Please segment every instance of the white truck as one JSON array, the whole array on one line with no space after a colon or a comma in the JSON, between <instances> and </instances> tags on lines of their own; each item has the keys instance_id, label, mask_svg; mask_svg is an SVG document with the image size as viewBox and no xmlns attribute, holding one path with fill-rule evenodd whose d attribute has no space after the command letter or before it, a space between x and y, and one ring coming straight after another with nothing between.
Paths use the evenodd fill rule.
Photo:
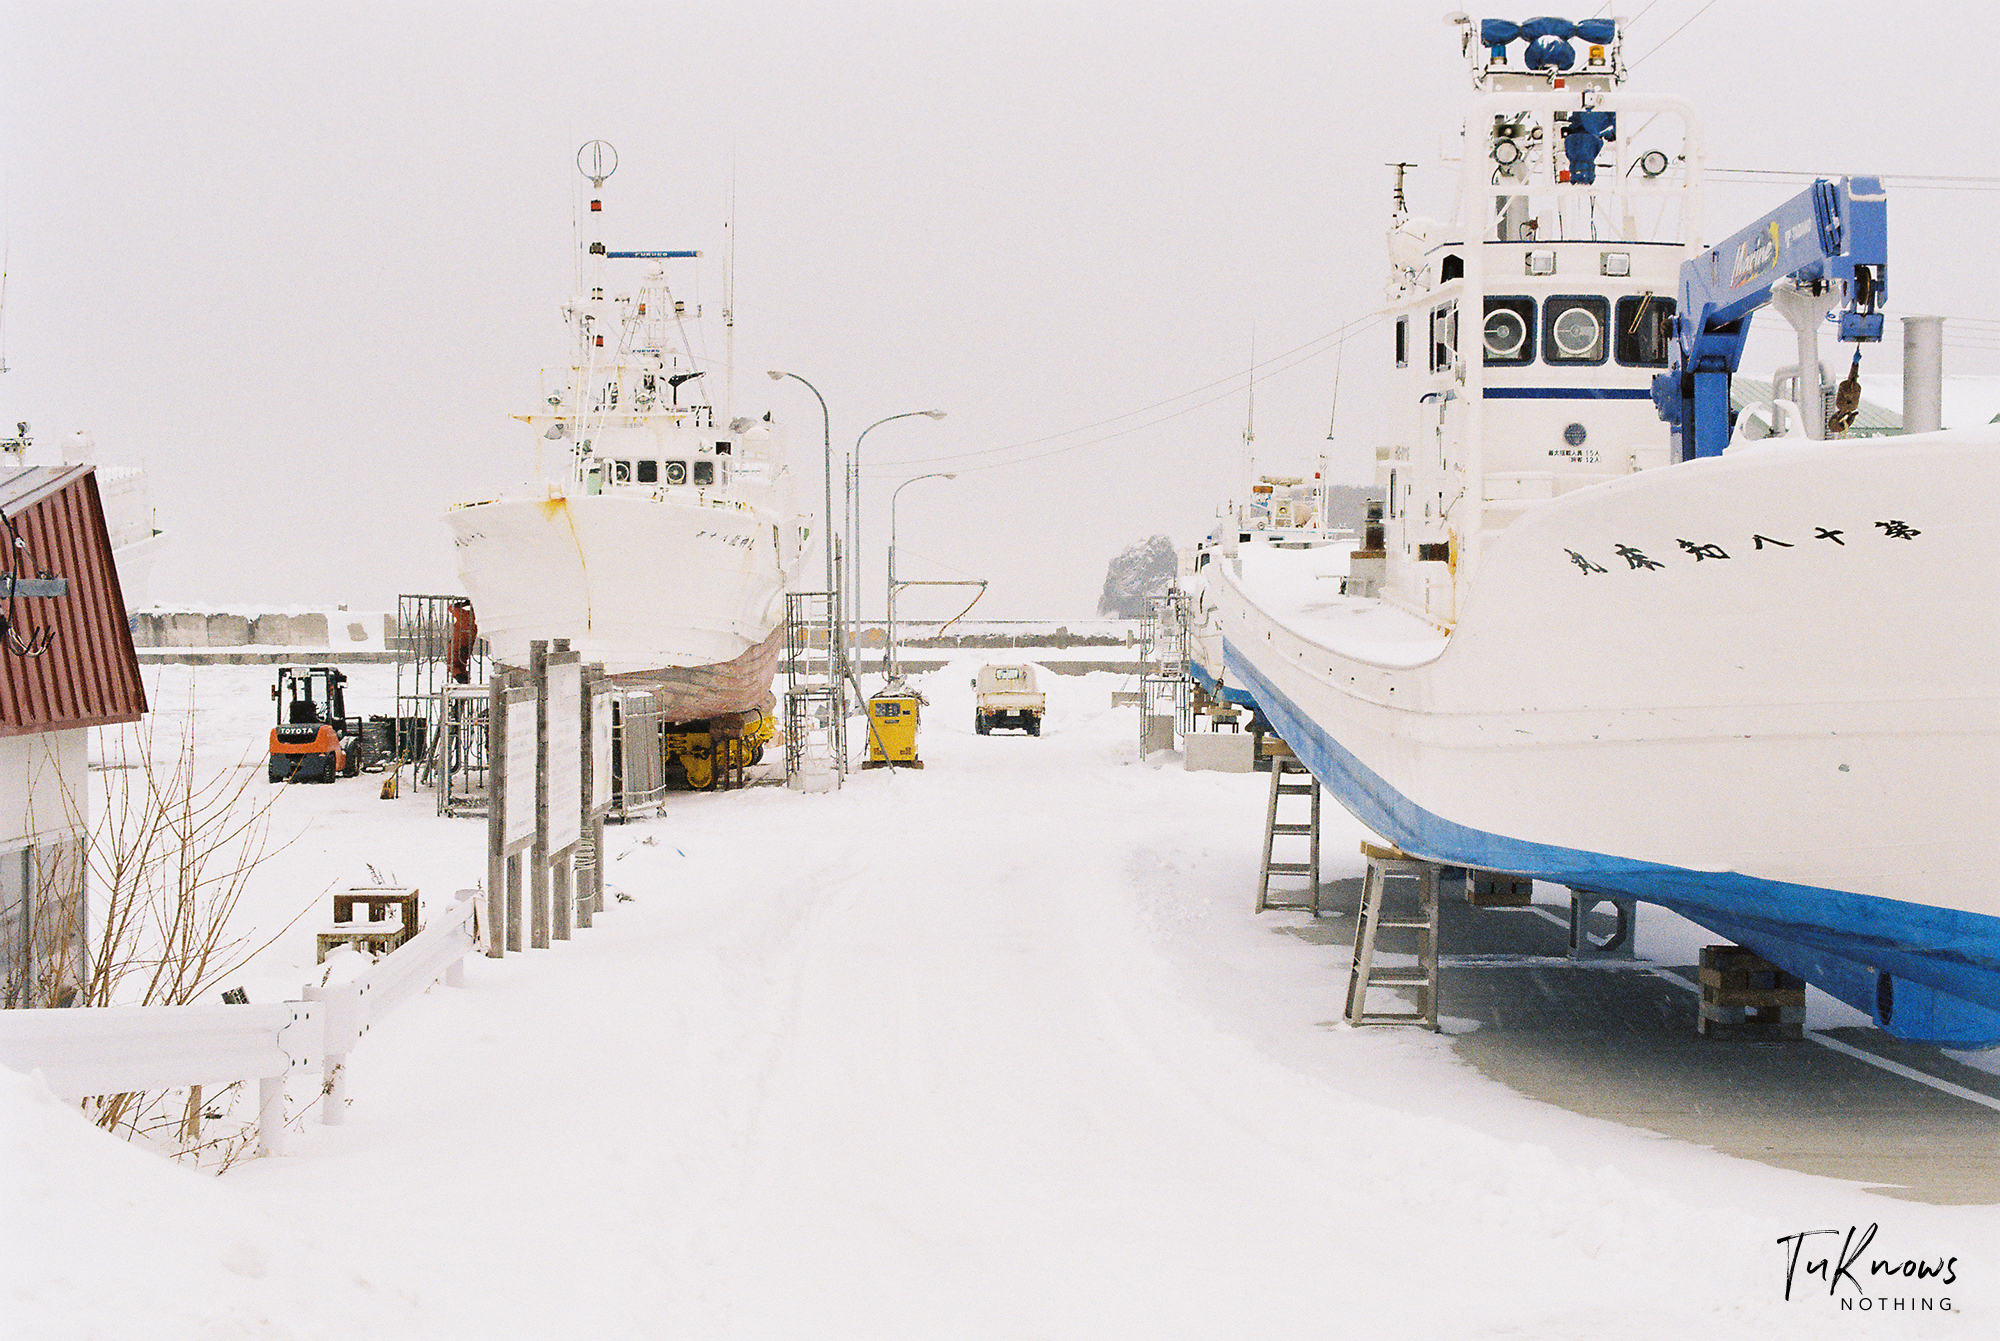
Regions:
<instances>
[{"instance_id":1,"label":"white truck","mask_svg":"<svg viewBox=\"0 0 2000 1341\"><path fill-rule=\"evenodd\" d=\"M975 731L984 736L996 728L1017 729L1038 737L1047 697L1036 689L1034 667L1026 665L989 665L981 668L972 683L975 692Z\"/></svg>"}]
</instances>

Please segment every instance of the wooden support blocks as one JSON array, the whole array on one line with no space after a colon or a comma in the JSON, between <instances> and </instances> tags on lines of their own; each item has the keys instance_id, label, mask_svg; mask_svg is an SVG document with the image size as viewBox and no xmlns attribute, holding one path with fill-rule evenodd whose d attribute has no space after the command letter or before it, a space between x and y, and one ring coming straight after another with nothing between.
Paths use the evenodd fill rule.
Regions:
<instances>
[{"instance_id":1,"label":"wooden support blocks","mask_svg":"<svg viewBox=\"0 0 2000 1341\"><path fill-rule=\"evenodd\" d=\"M1727 1038L1802 1039L1805 1017L1804 980L1775 967L1751 951L1735 946L1708 946L1700 952L1701 999L1698 1032L1704 1037Z\"/></svg>"},{"instance_id":2,"label":"wooden support blocks","mask_svg":"<svg viewBox=\"0 0 2000 1341\"><path fill-rule=\"evenodd\" d=\"M1521 908L1532 906L1533 882L1530 878L1490 871L1466 870L1465 875L1466 902L1475 907L1488 908Z\"/></svg>"}]
</instances>

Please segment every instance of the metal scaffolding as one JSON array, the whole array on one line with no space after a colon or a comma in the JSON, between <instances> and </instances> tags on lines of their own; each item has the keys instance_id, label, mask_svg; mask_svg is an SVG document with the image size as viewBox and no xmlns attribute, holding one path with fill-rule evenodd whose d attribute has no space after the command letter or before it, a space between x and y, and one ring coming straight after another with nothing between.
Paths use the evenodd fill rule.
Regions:
<instances>
[{"instance_id":1,"label":"metal scaffolding","mask_svg":"<svg viewBox=\"0 0 2000 1341\"><path fill-rule=\"evenodd\" d=\"M490 691L486 685L452 685L443 689L434 749L437 809L441 816L483 817L488 813L492 784L488 726Z\"/></svg>"},{"instance_id":2,"label":"metal scaffolding","mask_svg":"<svg viewBox=\"0 0 2000 1341\"><path fill-rule=\"evenodd\" d=\"M453 595L399 594L396 621L388 643L398 659L394 716L374 719L390 764L413 764L413 782L423 785L439 784L440 743L447 729L447 689L484 686L490 677L490 657L485 639L476 637L470 601ZM453 728L460 748L472 743L470 707L457 706L460 719ZM441 787L441 810L449 787ZM483 767L483 735L478 748Z\"/></svg>"},{"instance_id":3,"label":"metal scaffolding","mask_svg":"<svg viewBox=\"0 0 2000 1341\"><path fill-rule=\"evenodd\" d=\"M1189 649L1190 606L1187 595L1175 586L1150 600L1142 628L1140 692L1140 755L1174 747L1176 737L1192 729L1192 684Z\"/></svg>"},{"instance_id":4,"label":"metal scaffolding","mask_svg":"<svg viewBox=\"0 0 2000 1341\"><path fill-rule=\"evenodd\" d=\"M608 818L624 823L635 813L660 805L668 786L661 743L663 713L658 695L648 687L622 687L613 689L612 778L612 800Z\"/></svg>"},{"instance_id":5,"label":"metal scaffolding","mask_svg":"<svg viewBox=\"0 0 2000 1341\"><path fill-rule=\"evenodd\" d=\"M847 760L843 658L835 631L841 626L839 592L789 592L786 597L785 654L786 685L784 711L786 778L791 785L810 769L821 748L836 789L845 777Z\"/></svg>"}]
</instances>

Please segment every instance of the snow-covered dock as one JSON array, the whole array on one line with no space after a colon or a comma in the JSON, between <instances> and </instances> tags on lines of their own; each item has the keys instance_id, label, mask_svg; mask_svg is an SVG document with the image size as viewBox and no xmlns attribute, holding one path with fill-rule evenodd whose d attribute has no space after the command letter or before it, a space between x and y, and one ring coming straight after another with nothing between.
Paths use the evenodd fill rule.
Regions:
<instances>
[{"instance_id":1,"label":"snow-covered dock","mask_svg":"<svg viewBox=\"0 0 2000 1341\"><path fill-rule=\"evenodd\" d=\"M100 1136L15 1074L0 1074L0 1201L19 1233L0 1257L1 1332L20 1336L1073 1338L1813 1335L1846 1324L1820 1275L1785 1284L1784 1235L1879 1223L1872 1253L1958 1262L1953 1283L1871 1280L1868 1294L1933 1301L1882 1325L1928 1335L1995 1307L2000 1238L1988 1206L1920 1204L1868 1193L1882 1169L1781 1158L1784 1149L1857 1137L1929 1152L1933 1182L1962 1146L1922 1145L1935 1091L1863 1066L1852 1076L1751 1062L1662 1084L1681 1024L1632 1022L1684 991L1643 970L1530 965L1445 970L1446 1034L1337 1024L1347 966L1341 916L1252 915L1265 780L1136 761L1134 710L1110 708L1114 674L1053 678L1043 738L973 734L969 655L925 679L924 772L873 771L826 796L769 786L675 797L662 815L610 831L607 881L629 896L556 949L468 963L464 990L440 988L385 1020L354 1054L344 1126L306 1114L289 1153L206 1179ZM241 979L253 1001L277 999L317 973L311 939L329 888L381 877L442 900L483 872L484 828L434 817L427 794L383 802L368 779L284 791L277 830L298 839L260 870L250 915L270 930L315 904ZM268 670L163 668L151 689L163 741L191 703L206 760L261 768ZM1445 951L1553 957L1533 913L1507 911L1448 925ZM1681 965L1704 933L1646 910L1639 949ZM1330 808L1326 878L1344 891L1360 872L1359 831ZM392 692L392 668L357 666L349 694L363 711ZM1834 1053L1809 1044L1707 1046L1715 1057ZM2000 1115L1963 1100L1951 1132L1993 1131ZM1853 1021L1815 996L1809 1026L1842 1029ZM1516 1012L1505 973L1543 1012ZM1967 1175L1992 1200L1991 1164Z\"/></svg>"}]
</instances>

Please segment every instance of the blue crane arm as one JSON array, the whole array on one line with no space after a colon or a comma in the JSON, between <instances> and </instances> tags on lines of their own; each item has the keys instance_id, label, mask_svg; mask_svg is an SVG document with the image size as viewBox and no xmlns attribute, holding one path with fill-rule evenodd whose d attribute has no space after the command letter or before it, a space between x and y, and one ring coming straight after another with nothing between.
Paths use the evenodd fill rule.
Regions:
<instances>
[{"instance_id":1,"label":"blue crane arm","mask_svg":"<svg viewBox=\"0 0 2000 1341\"><path fill-rule=\"evenodd\" d=\"M1817 179L1808 190L1682 265L1671 371L1654 379L1653 398L1662 418L1674 427L1678 459L1721 454L1730 439L1728 383L1739 366L1752 315L1771 300L1773 287L1786 281L1842 286L1838 338L1852 342L1879 341L1883 330L1882 304L1886 296L1886 197L1878 177Z\"/></svg>"}]
</instances>

